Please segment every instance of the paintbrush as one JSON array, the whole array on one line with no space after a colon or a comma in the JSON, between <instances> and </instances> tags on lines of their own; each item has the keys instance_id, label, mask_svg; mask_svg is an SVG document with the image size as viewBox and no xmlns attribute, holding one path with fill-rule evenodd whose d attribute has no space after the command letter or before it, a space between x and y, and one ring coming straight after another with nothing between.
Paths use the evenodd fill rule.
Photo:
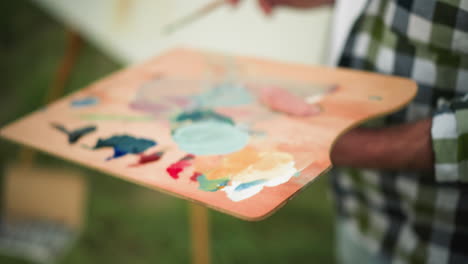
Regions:
<instances>
[{"instance_id":1,"label":"paintbrush","mask_svg":"<svg viewBox=\"0 0 468 264\"><path fill-rule=\"evenodd\" d=\"M174 22L171 23L167 25L163 28L163 33L166 34L170 34L195 21L212 12L218 8L228 3L227 0L215 0L211 2L210 2L196 10Z\"/></svg>"}]
</instances>

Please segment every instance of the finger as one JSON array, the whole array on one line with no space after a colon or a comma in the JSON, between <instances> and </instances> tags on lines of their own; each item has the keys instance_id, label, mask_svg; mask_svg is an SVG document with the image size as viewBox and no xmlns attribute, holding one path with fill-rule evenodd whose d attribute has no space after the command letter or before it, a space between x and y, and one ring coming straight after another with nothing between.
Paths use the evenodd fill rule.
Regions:
<instances>
[{"instance_id":1,"label":"finger","mask_svg":"<svg viewBox=\"0 0 468 264\"><path fill-rule=\"evenodd\" d=\"M239 0L227 0L227 2L233 6L239 5L237 4L241 1Z\"/></svg>"},{"instance_id":2,"label":"finger","mask_svg":"<svg viewBox=\"0 0 468 264\"><path fill-rule=\"evenodd\" d=\"M266 0L259 0L259 3L261 8L264 12L266 15L270 15L271 14L273 10L273 6L272 1Z\"/></svg>"}]
</instances>

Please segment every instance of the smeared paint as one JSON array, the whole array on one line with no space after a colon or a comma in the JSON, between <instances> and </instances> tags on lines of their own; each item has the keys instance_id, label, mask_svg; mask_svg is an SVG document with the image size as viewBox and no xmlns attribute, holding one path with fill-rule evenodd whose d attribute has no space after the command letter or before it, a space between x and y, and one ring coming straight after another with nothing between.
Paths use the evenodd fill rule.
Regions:
<instances>
[{"instance_id":1,"label":"smeared paint","mask_svg":"<svg viewBox=\"0 0 468 264\"><path fill-rule=\"evenodd\" d=\"M377 101L381 101L383 98L380 96L372 95L368 97L370 99L368 100Z\"/></svg>"},{"instance_id":2,"label":"smeared paint","mask_svg":"<svg viewBox=\"0 0 468 264\"><path fill-rule=\"evenodd\" d=\"M171 90L180 88L181 85L192 85L191 83L187 84L172 80L157 79L159 80L154 80L141 86L137 92L134 99L129 104L130 109L145 112L154 115L165 115L182 110L188 109L192 105L194 104L192 96L184 95L170 95L164 96L160 94L160 90Z\"/></svg>"},{"instance_id":3,"label":"smeared paint","mask_svg":"<svg viewBox=\"0 0 468 264\"><path fill-rule=\"evenodd\" d=\"M179 147L181 149L189 153L200 155L220 155L235 152L245 147L249 140L249 134L233 126L222 122L212 121L203 121L181 127L175 130L172 137Z\"/></svg>"},{"instance_id":4,"label":"smeared paint","mask_svg":"<svg viewBox=\"0 0 468 264\"><path fill-rule=\"evenodd\" d=\"M174 179L178 179L180 177L179 174L187 167L191 166L192 164L191 159L192 161L195 157L194 155L188 154L178 161L170 165L166 170L170 176Z\"/></svg>"},{"instance_id":5,"label":"smeared paint","mask_svg":"<svg viewBox=\"0 0 468 264\"><path fill-rule=\"evenodd\" d=\"M98 104L99 103L99 99L98 97L88 96L90 97L86 97L72 100L70 104L71 106L72 107L77 108L93 106Z\"/></svg>"},{"instance_id":6,"label":"smeared paint","mask_svg":"<svg viewBox=\"0 0 468 264\"><path fill-rule=\"evenodd\" d=\"M224 156L221 161L214 164L220 164L216 167L205 171L200 170L196 164L197 170L204 174L197 179L200 184L200 189L210 191L215 191L221 188L232 201L240 201L253 196L258 193L265 187L273 187L284 183L290 180L297 172L293 156L288 153L282 152L260 152L251 147L247 147L240 151ZM207 166L199 166L202 168ZM218 185L222 182L222 186Z\"/></svg>"},{"instance_id":7,"label":"smeared paint","mask_svg":"<svg viewBox=\"0 0 468 264\"><path fill-rule=\"evenodd\" d=\"M194 97L197 107L207 108L224 107L244 105L254 102L254 98L250 92L242 85L238 83L222 83L217 85L213 88Z\"/></svg>"},{"instance_id":8,"label":"smeared paint","mask_svg":"<svg viewBox=\"0 0 468 264\"><path fill-rule=\"evenodd\" d=\"M131 167L135 167L143 165L148 163L155 162L160 160L164 154L163 150L149 154L140 154L139 159L137 162L137 163L129 165Z\"/></svg>"},{"instance_id":9,"label":"smeared paint","mask_svg":"<svg viewBox=\"0 0 468 264\"><path fill-rule=\"evenodd\" d=\"M128 116L124 115L104 114L82 114L78 116L81 120L94 121L114 121L135 122L141 122L150 121L154 120L154 117L150 116Z\"/></svg>"},{"instance_id":10,"label":"smeared paint","mask_svg":"<svg viewBox=\"0 0 468 264\"><path fill-rule=\"evenodd\" d=\"M259 98L262 104L266 105L266 106L275 111L282 112L290 115L304 117L311 116L320 113L321 109L318 105L309 104L301 98L284 89L278 87L272 86L262 87L259 91Z\"/></svg>"},{"instance_id":11,"label":"smeared paint","mask_svg":"<svg viewBox=\"0 0 468 264\"><path fill-rule=\"evenodd\" d=\"M208 167L203 164L198 164L199 160L202 161L201 159L197 158L195 165L197 170L203 172L207 179L211 180L223 178L231 178L238 174L246 168L259 161L260 159L259 153L252 147L247 147L239 151L222 157L221 161L213 160L204 161L209 165L213 164L210 169L205 169Z\"/></svg>"},{"instance_id":12,"label":"smeared paint","mask_svg":"<svg viewBox=\"0 0 468 264\"><path fill-rule=\"evenodd\" d=\"M192 99L185 96L167 96L163 98L168 101L167 102L171 103L181 108L185 108L192 104Z\"/></svg>"},{"instance_id":13,"label":"smeared paint","mask_svg":"<svg viewBox=\"0 0 468 264\"><path fill-rule=\"evenodd\" d=\"M96 131L96 126L86 126L72 131L68 131L63 125L55 123L52 124L52 127L64 133L68 136L68 140L69 144L73 144L77 142L79 139L85 135L90 133Z\"/></svg>"},{"instance_id":14,"label":"smeared paint","mask_svg":"<svg viewBox=\"0 0 468 264\"><path fill-rule=\"evenodd\" d=\"M254 186L265 183L267 181L265 180L256 180L251 182L245 183L243 183L239 185L235 188L235 191L240 191L245 190Z\"/></svg>"},{"instance_id":15,"label":"smeared paint","mask_svg":"<svg viewBox=\"0 0 468 264\"><path fill-rule=\"evenodd\" d=\"M226 178L211 180L207 179L205 175L201 174L197 179L197 180L199 184L199 189L205 191L210 192L214 192L224 188L228 183L230 179Z\"/></svg>"},{"instance_id":16,"label":"smeared paint","mask_svg":"<svg viewBox=\"0 0 468 264\"><path fill-rule=\"evenodd\" d=\"M229 186L226 186L223 190L232 201L240 201L251 197L257 194L265 187L272 187L280 185L289 181L297 171L293 161L286 163L278 164L274 167L268 170L254 169L255 165L248 168L232 178ZM252 182L256 184L246 186L244 185ZM244 182L249 179L251 179L251 181Z\"/></svg>"},{"instance_id":17,"label":"smeared paint","mask_svg":"<svg viewBox=\"0 0 468 264\"><path fill-rule=\"evenodd\" d=\"M168 111L169 107L163 104L159 103L155 103L144 101L134 101L129 104L130 109L144 112L154 114L159 114L162 112Z\"/></svg>"},{"instance_id":18,"label":"smeared paint","mask_svg":"<svg viewBox=\"0 0 468 264\"><path fill-rule=\"evenodd\" d=\"M199 178L202 174L198 172L194 172L192 176L190 178L191 181L196 182L197 182L198 176Z\"/></svg>"},{"instance_id":19,"label":"smeared paint","mask_svg":"<svg viewBox=\"0 0 468 264\"><path fill-rule=\"evenodd\" d=\"M326 96L337 91L338 89L338 85L333 85L328 88L324 90L324 91L317 94L312 95L308 95L305 100L307 103L312 104L316 104L320 102Z\"/></svg>"},{"instance_id":20,"label":"smeared paint","mask_svg":"<svg viewBox=\"0 0 468 264\"><path fill-rule=\"evenodd\" d=\"M210 121L208 120L217 121L229 124L234 125L234 121L230 118L224 115L219 114L213 111L214 110L204 109L194 109L196 110L183 112L174 117L172 121L175 123L193 122Z\"/></svg>"},{"instance_id":21,"label":"smeared paint","mask_svg":"<svg viewBox=\"0 0 468 264\"><path fill-rule=\"evenodd\" d=\"M111 147L114 149L114 153L112 157L107 158L107 160L118 158L128 154L138 154L143 152L152 147L157 145L157 142L149 139L137 138L127 135L116 135L106 139L99 139L93 149L98 149L102 148Z\"/></svg>"},{"instance_id":22,"label":"smeared paint","mask_svg":"<svg viewBox=\"0 0 468 264\"><path fill-rule=\"evenodd\" d=\"M309 104L315 104L320 102L325 96L326 95L322 93L320 94L313 95L306 97L305 101Z\"/></svg>"}]
</instances>

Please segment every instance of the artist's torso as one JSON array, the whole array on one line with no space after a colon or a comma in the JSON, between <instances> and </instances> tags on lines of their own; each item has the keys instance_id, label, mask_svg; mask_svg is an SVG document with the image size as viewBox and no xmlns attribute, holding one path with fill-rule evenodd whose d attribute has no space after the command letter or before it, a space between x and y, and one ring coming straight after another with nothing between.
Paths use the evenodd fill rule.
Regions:
<instances>
[{"instance_id":1,"label":"artist's torso","mask_svg":"<svg viewBox=\"0 0 468 264\"><path fill-rule=\"evenodd\" d=\"M400 112L391 115L383 120L383 125L404 123L431 117L437 105L442 100L450 100L468 92L468 24L468 0L455 1L443 0L410 0L406 1L388 0L369 0L362 16L358 19L342 52L339 66L411 78L417 82L419 88L417 96L411 104ZM441 184L431 175L418 173L365 170L353 170L339 169L333 179L339 214L353 225L356 231L376 254L381 254L393 260L397 259L403 262L424 262L435 255L441 256L441 264L460 251L461 237L467 236L468 224L461 221L460 214L468 214L468 209L459 207L468 196L468 186L461 184ZM441 248L438 255L437 247Z\"/></svg>"}]
</instances>

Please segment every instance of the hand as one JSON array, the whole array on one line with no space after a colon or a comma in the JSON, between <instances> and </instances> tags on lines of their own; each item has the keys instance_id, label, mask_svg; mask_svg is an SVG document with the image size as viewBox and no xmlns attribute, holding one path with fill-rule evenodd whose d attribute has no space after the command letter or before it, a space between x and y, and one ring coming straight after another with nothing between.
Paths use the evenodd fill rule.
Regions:
<instances>
[{"instance_id":1,"label":"hand","mask_svg":"<svg viewBox=\"0 0 468 264\"><path fill-rule=\"evenodd\" d=\"M331 152L331 159L333 164L337 166L343 166L359 168L367 168L397 170L432 171L434 164L434 154L432 149L431 128L431 119L416 122L376 129L368 128L358 128L350 130L339 138L335 143Z\"/></svg>"},{"instance_id":2,"label":"hand","mask_svg":"<svg viewBox=\"0 0 468 264\"><path fill-rule=\"evenodd\" d=\"M334 0L258 0L258 2L261 8L265 14L270 15L275 7L280 6L284 6L296 8L310 8L315 7L326 4L330 4L334 3ZM239 0L228 0L228 2L235 6L236 5L241 1Z\"/></svg>"}]
</instances>

